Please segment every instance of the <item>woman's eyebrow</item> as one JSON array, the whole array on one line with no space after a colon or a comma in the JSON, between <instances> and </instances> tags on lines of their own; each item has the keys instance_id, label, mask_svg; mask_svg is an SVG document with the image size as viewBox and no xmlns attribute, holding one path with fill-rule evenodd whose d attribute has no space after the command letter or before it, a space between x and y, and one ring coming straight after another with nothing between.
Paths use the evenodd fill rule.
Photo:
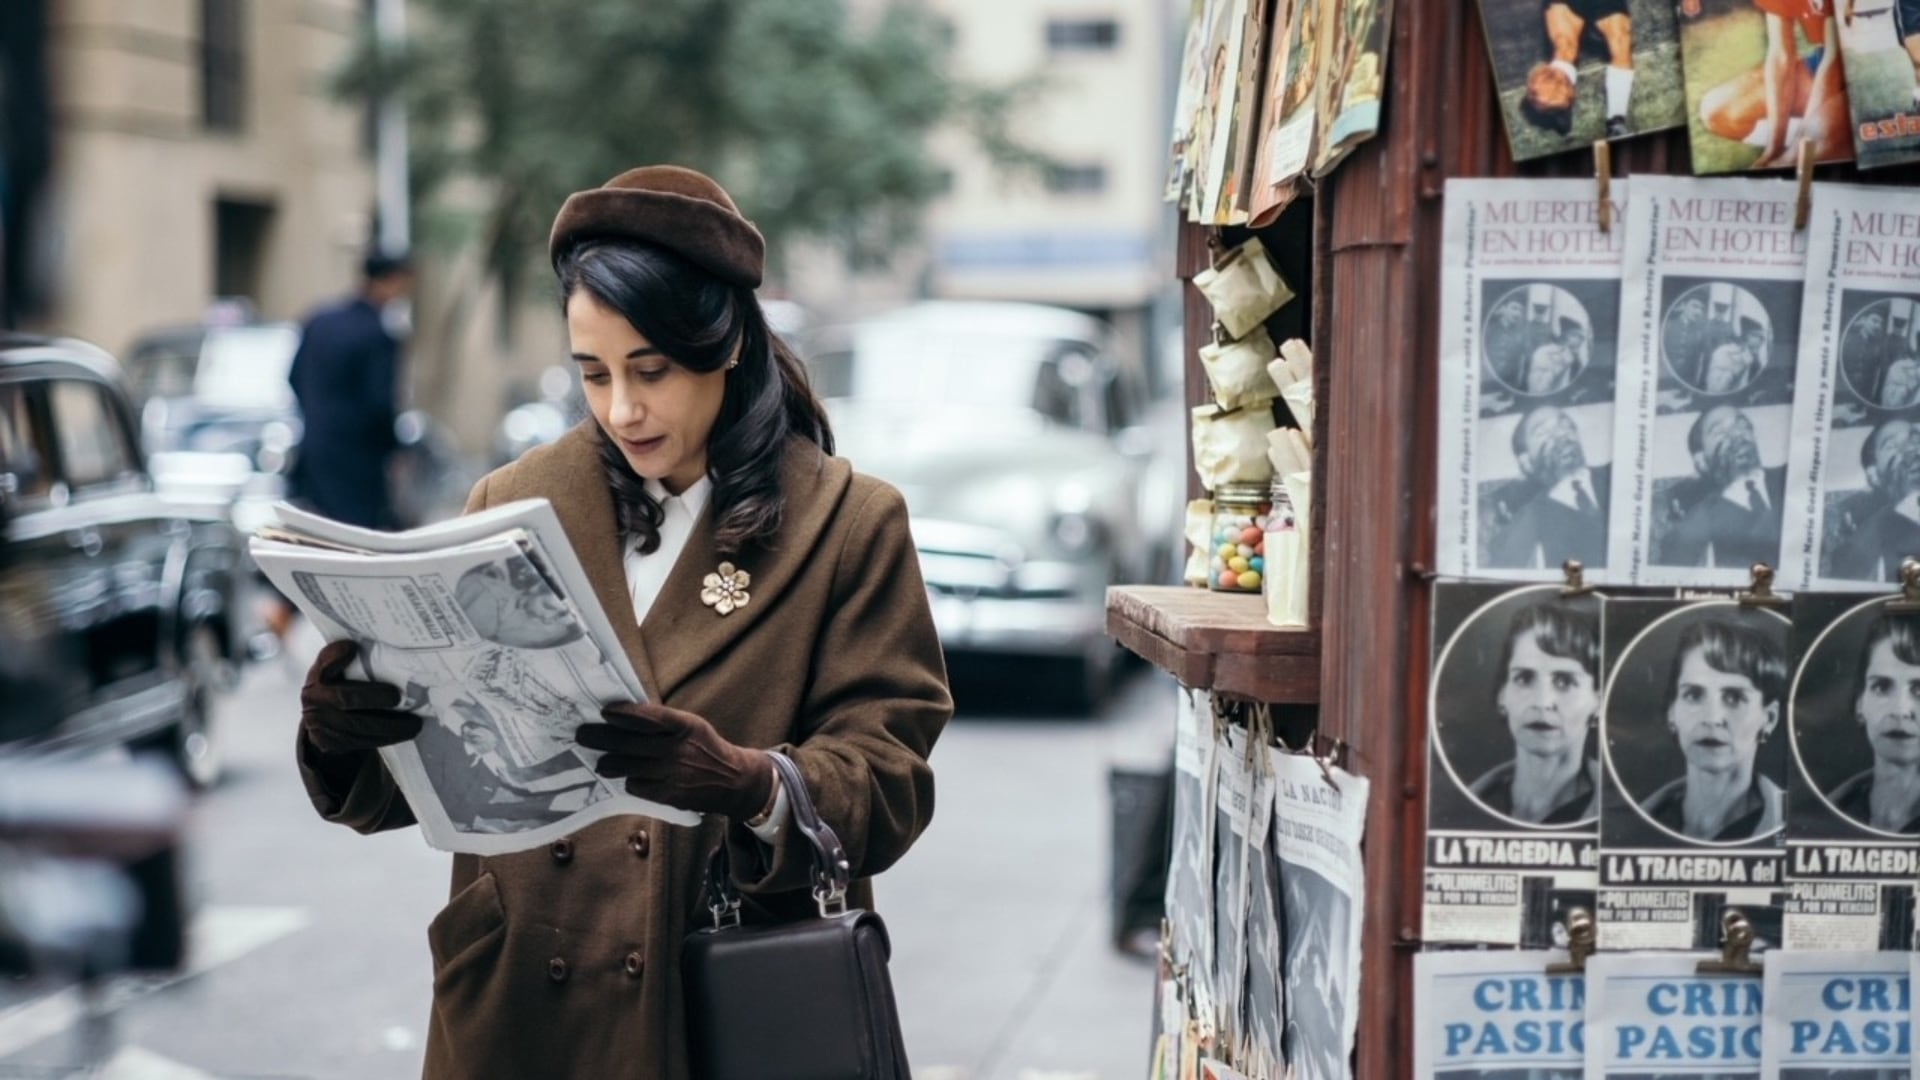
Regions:
<instances>
[{"instance_id":1,"label":"woman's eyebrow","mask_svg":"<svg viewBox=\"0 0 1920 1080\"><path fill-rule=\"evenodd\" d=\"M646 357L663 355L658 349L650 346L642 346L631 351L626 355L626 359L637 359ZM598 356L586 353L574 352L570 358L577 362L602 362Z\"/></svg>"}]
</instances>

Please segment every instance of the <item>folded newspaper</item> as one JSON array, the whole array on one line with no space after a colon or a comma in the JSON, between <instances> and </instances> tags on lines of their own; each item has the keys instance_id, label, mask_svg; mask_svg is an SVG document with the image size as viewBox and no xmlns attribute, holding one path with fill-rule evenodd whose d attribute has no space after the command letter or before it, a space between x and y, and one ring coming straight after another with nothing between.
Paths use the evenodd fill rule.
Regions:
<instances>
[{"instance_id":1,"label":"folded newspaper","mask_svg":"<svg viewBox=\"0 0 1920 1080\"><path fill-rule=\"evenodd\" d=\"M525 500L406 532L385 533L344 525L283 503L275 507L279 524L263 527L250 542L253 558L272 583L298 607L328 641L351 639L360 645L354 676L402 688L402 705L425 720L418 738L379 751L432 846L447 851L497 855L540 846L605 817L634 813L681 825L696 824L700 815L630 796L619 781L601 778L592 770L600 754L576 744L574 731L607 704L647 698L548 501Z\"/></svg>"}]
</instances>

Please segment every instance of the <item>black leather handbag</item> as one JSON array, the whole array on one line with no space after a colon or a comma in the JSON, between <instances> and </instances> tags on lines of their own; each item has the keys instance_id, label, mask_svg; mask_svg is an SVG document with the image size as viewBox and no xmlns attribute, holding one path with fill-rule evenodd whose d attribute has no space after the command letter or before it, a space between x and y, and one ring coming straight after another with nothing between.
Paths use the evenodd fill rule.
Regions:
<instances>
[{"instance_id":1,"label":"black leather handbag","mask_svg":"<svg viewBox=\"0 0 1920 1080\"><path fill-rule=\"evenodd\" d=\"M693 1073L701 1080L909 1080L909 1071L887 966L891 944L878 914L845 906L851 868L836 834L820 820L797 766L783 754L771 754L789 802L794 826L814 849L813 894L820 916L763 926L741 925L741 899L731 883L724 844L709 859L705 897L714 924L689 934L683 942L682 966Z\"/></svg>"}]
</instances>

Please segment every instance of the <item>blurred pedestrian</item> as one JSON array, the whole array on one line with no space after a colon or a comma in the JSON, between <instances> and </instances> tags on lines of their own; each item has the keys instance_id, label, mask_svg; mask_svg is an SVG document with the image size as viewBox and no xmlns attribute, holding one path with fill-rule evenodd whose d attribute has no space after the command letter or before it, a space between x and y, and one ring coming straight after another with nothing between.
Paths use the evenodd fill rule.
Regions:
<instances>
[{"instance_id":1,"label":"blurred pedestrian","mask_svg":"<svg viewBox=\"0 0 1920 1080\"><path fill-rule=\"evenodd\" d=\"M353 296L315 311L307 319L288 376L302 415L303 435L290 482L291 494L321 514L348 524L372 528L391 528L393 517L386 470L397 444L395 432L399 344L387 328L382 315L388 305L410 294L413 274L406 258L374 253L364 259L362 289Z\"/></svg>"},{"instance_id":2,"label":"blurred pedestrian","mask_svg":"<svg viewBox=\"0 0 1920 1080\"><path fill-rule=\"evenodd\" d=\"M412 273L408 259L375 252L364 258L361 288L355 295L320 308L307 317L288 377L302 416L303 433L288 479L290 498L323 515L348 524L372 528L392 528L395 522L389 491L388 466L398 443L396 433L399 343L387 328L384 314L389 305L411 293ZM283 597L274 596L264 616L269 630L283 642L297 609Z\"/></svg>"},{"instance_id":3,"label":"blurred pedestrian","mask_svg":"<svg viewBox=\"0 0 1920 1080\"><path fill-rule=\"evenodd\" d=\"M577 729L577 745L599 753L595 769L633 795L705 815L693 828L632 816L601 819L549 847L490 857L454 856L451 901L428 929L436 990L425 1058L428 1077L553 1076L686 1080L691 1070L679 960L684 935L699 926L702 873L723 847L749 922L816 916L810 842L789 826L789 802L766 751L778 748L796 762L817 812L842 841L853 881L848 906L871 907L869 879L899 859L931 820L934 790L928 755L953 706L901 494L834 457L828 421L797 357L770 329L757 297L765 257L762 236L711 178L678 167L634 169L565 202L550 237L570 342L591 416L563 437L484 477L468 501L469 512L537 495L549 499L650 700L609 704ZM326 647L303 689L298 755L311 800L323 817L368 833L412 824L416 816L374 751L420 733L424 717L402 711L397 687L345 680L350 641Z\"/></svg>"}]
</instances>

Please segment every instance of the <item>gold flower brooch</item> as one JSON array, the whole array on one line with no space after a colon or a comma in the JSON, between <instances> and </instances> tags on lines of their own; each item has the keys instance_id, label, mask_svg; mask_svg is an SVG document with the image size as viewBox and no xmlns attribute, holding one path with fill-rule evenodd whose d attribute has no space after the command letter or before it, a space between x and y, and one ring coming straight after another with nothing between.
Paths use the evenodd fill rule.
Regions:
<instances>
[{"instance_id":1,"label":"gold flower brooch","mask_svg":"<svg viewBox=\"0 0 1920 1080\"><path fill-rule=\"evenodd\" d=\"M737 569L731 562L722 562L717 573L709 574L704 578L700 596L702 603L714 609L721 616L730 615L735 609L746 607L750 600L748 589L751 583L751 575L743 569Z\"/></svg>"}]
</instances>

